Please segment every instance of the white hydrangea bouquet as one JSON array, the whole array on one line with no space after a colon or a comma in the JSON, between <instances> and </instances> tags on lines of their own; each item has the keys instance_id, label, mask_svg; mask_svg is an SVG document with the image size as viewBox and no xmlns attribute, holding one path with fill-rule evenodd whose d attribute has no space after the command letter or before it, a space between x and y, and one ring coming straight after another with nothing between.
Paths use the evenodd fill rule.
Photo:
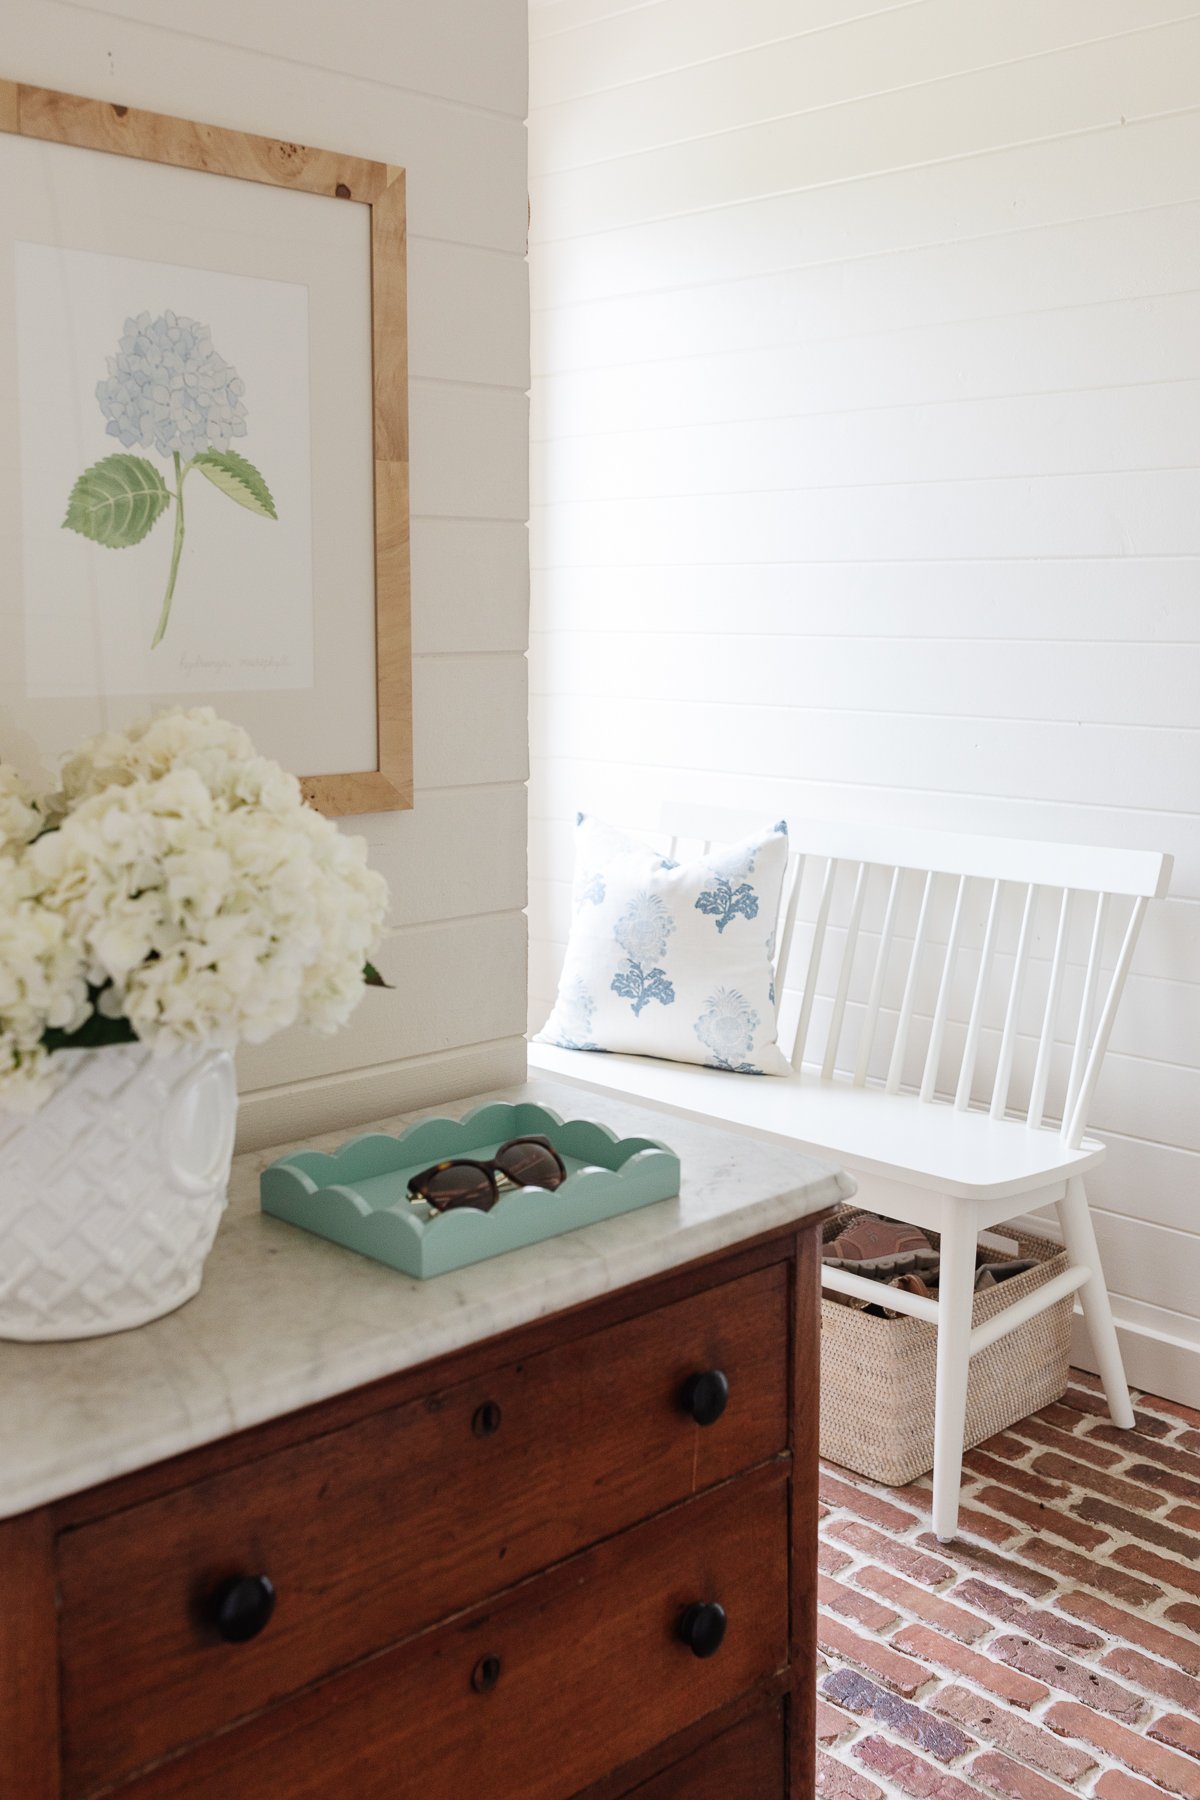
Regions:
<instances>
[{"instance_id":1,"label":"white hydrangea bouquet","mask_svg":"<svg viewBox=\"0 0 1200 1800\"><path fill-rule=\"evenodd\" d=\"M33 1112L54 1092L68 1059L56 1053L139 1041L160 1056L201 1045L231 1050L238 1042L259 1043L296 1021L329 1032L347 1021L366 984L384 985L369 960L381 935L387 903L385 880L367 867L364 840L346 835L303 803L297 780L256 751L246 733L202 708L167 712L122 732L93 736L64 762L59 791L39 797L14 771L0 764L0 1110Z\"/></svg>"}]
</instances>

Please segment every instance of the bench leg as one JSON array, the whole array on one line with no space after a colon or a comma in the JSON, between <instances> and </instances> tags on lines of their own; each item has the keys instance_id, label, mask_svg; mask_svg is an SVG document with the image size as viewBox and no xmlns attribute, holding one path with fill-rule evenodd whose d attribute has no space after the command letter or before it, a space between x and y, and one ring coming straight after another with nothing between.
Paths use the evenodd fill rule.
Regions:
<instances>
[{"instance_id":1,"label":"bench leg","mask_svg":"<svg viewBox=\"0 0 1200 1800\"><path fill-rule=\"evenodd\" d=\"M950 1214L941 1232L941 1267L939 1284L933 1487L933 1525L940 1542L950 1542L957 1533L970 1354L977 1233L964 1208L947 1209Z\"/></svg>"},{"instance_id":2,"label":"bench leg","mask_svg":"<svg viewBox=\"0 0 1200 1800\"><path fill-rule=\"evenodd\" d=\"M1069 1179L1066 1196L1056 1205L1067 1252L1072 1263L1089 1268L1093 1273L1078 1293L1113 1423L1122 1429L1131 1429L1134 1424L1134 1415L1084 1185L1081 1176Z\"/></svg>"}]
</instances>

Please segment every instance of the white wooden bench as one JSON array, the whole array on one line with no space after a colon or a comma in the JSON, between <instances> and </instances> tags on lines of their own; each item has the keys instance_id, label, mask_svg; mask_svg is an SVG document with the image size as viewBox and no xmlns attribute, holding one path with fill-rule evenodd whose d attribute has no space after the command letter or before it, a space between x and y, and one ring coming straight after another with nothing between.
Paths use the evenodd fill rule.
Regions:
<instances>
[{"instance_id":1,"label":"white wooden bench","mask_svg":"<svg viewBox=\"0 0 1200 1800\"><path fill-rule=\"evenodd\" d=\"M778 919L776 969L782 1043L793 1064L791 1078L754 1078L688 1064L530 1045L531 1067L593 1089L646 1099L680 1115L711 1120L805 1148L851 1171L867 1208L941 1233L940 1301L893 1291L887 1304L939 1327L932 1519L942 1541L956 1535L970 1357L1066 1295L1078 1292L1114 1422L1129 1428L1133 1415L1083 1181L1104 1156L1104 1145L1085 1136L1085 1125L1146 905L1166 891L1172 859L1162 854L803 820L790 823L791 856ZM1002 1221L1053 1202L1072 1264L1062 1276L972 1330L973 1285L978 1233ZM662 836L674 856L759 829L764 819L685 806L667 809ZM878 1287L846 1272L826 1270L825 1287L876 1300Z\"/></svg>"}]
</instances>

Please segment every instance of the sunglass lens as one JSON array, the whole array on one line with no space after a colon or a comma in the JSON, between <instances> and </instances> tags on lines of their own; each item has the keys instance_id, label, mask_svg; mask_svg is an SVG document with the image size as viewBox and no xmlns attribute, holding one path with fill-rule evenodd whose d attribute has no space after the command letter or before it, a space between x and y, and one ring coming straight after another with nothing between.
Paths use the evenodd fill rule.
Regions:
<instances>
[{"instance_id":1,"label":"sunglass lens","mask_svg":"<svg viewBox=\"0 0 1200 1800\"><path fill-rule=\"evenodd\" d=\"M501 1148L496 1157L497 1165L510 1180L519 1185L537 1186L552 1190L557 1188L564 1181L564 1173L555 1154L549 1147L533 1143L516 1143Z\"/></svg>"},{"instance_id":2,"label":"sunglass lens","mask_svg":"<svg viewBox=\"0 0 1200 1800\"><path fill-rule=\"evenodd\" d=\"M443 1211L458 1207L475 1207L487 1211L495 1201L495 1191L485 1171L469 1166L453 1165L444 1169L433 1171L413 1189L436 1208Z\"/></svg>"}]
</instances>

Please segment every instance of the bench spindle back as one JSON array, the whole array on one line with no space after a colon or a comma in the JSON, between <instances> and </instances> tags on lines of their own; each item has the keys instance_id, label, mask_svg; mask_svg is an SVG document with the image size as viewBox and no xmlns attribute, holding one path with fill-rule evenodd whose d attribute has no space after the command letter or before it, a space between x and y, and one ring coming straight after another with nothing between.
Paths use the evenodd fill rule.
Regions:
<instances>
[{"instance_id":1,"label":"bench spindle back","mask_svg":"<svg viewBox=\"0 0 1200 1800\"><path fill-rule=\"evenodd\" d=\"M1155 853L1098 849L823 821L789 821L791 854L776 927L776 984L781 1003L781 1040L795 1067L817 1069L821 1078L917 1093L924 1102L987 1109L993 1118L1020 1117L1034 1130L1054 1120L1070 1148L1079 1145L1148 899L1166 891L1172 859ZM673 855L752 831L766 818L675 805L664 816Z\"/></svg>"}]
</instances>

